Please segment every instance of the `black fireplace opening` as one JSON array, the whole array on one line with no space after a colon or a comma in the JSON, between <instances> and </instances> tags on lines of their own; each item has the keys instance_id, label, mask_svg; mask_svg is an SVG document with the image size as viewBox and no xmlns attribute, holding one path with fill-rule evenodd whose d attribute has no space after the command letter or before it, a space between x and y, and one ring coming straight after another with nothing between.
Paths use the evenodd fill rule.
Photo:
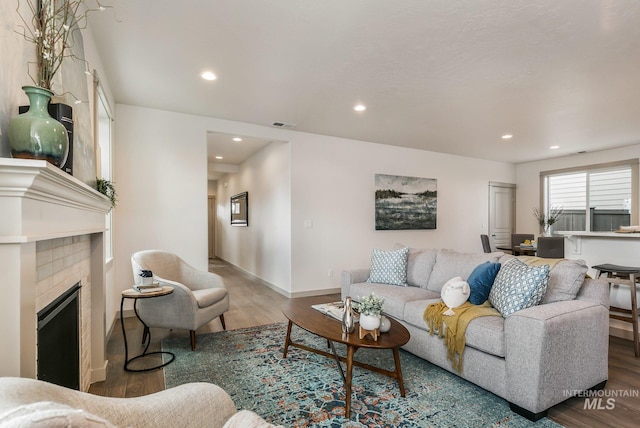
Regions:
<instances>
[{"instance_id":1,"label":"black fireplace opening","mask_svg":"<svg viewBox=\"0 0 640 428\"><path fill-rule=\"evenodd\" d=\"M67 291L57 298L38 313L37 348L37 375L38 379L77 390L80 390L80 360L79 337L79 298L80 283L77 283Z\"/></svg>"}]
</instances>

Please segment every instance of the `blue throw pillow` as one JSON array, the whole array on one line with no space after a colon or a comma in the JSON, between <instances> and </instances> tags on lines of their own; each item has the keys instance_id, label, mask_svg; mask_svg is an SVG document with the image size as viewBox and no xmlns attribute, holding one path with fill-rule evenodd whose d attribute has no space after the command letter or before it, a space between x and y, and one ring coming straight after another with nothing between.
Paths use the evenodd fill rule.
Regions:
<instances>
[{"instance_id":1,"label":"blue throw pillow","mask_svg":"<svg viewBox=\"0 0 640 428\"><path fill-rule=\"evenodd\" d=\"M467 279L470 289L470 294L469 301L475 305L481 305L487 300L492 286L501 266L500 263L485 262L485 263L479 265L475 268Z\"/></svg>"}]
</instances>

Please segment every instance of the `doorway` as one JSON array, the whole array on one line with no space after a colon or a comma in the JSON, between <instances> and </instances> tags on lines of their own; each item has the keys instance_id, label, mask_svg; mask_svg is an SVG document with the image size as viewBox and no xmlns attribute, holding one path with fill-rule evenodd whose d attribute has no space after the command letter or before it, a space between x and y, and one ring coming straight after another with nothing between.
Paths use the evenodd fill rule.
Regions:
<instances>
[{"instance_id":1,"label":"doorway","mask_svg":"<svg viewBox=\"0 0 640 428\"><path fill-rule=\"evenodd\" d=\"M489 193L490 197L489 206L489 228L488 232L492 249L500 246L511 247L511 235L515 230L515 184L489 182Z\"/></svg>"},{"instance_id":2,"label":"doorway","mask_svg":"<svg viewBox=\"0 0 640 428\"><path fill-rule=\"evenodd\" d=\"M215 231L216 223L216 196L208 196L208 258L212 259L216 257L216 235Z\"/></svg>"}]
</instances>

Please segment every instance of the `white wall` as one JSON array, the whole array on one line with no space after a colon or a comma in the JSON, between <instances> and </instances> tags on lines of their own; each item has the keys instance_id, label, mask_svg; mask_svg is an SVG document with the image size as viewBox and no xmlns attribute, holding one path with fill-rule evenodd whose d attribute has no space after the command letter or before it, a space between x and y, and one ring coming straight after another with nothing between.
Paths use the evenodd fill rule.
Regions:
<instances>
[{"instance_id":1,"label":"white wall","mask_svg":"<svg viewBox=\"0 0 640 428\"><path fill-rule=\"evenodd\" d=\"M218 182L217 194L218 198L218 229L216 255L264 280L286 293L291 292L291 242L290 157L289 144L282 142L272 142L241 165L239 174L225 174ZM248 191L248 227L236 227L230 225L230 196Z\"/></svg>"},{"instance_id":2,"label":"white wall","mask_svg":"<svg viewBox=\"0 0 640 428\"><path fill-rule=\"evenodd\" d=\"M114 292L119 300L120 291L131 286L133 280L130 265L130 257L133 252L144 249L163 249L176 253L196 268L206 270L208 266L207 199L208 192L206 138L207 131L216 131L238 135L257 136L283 141L287 131L243 123L118 104L116 108L115 179L119 202L116 208L115 245L116 280L118 285ZM274 249L267 245L262 253L248 254L257 260L288 259L289 256L268 254ZM280 270L279 263L270 265L262 274L285 289L287 285L280 284L280 277L271 276L271 269ZM287 218L283 218L278 228L290 229ZM216 201L226 201L226 197L219 194ZM255 196L253 191L250 195L250 208ZM289 252L288 248L281 251Z\"/></svg>"},{"instance_id":3,"label":"white wall","mask_svg":"<svg viewBox=\"0 0 640 428\"><path fill-rule=\"evenodd\" d=\"M589 165L640 158L640 144L620 148L574 155L539 161L519 164L516 166L517 180L517 191L516 227L518 233L534 233L538 235L540 229L533 214L533 207L540 207L540 172L545 171ZM640 198L640 194L635 196Z\"/></svg>"},{"instance_id":4,"label":"white wall","mask_svg":"<svg viewBox=\"0 0 640 428\"><path fill-rule=\"evenodd\" d=\"M133 284L130 259L132 253L146 249L159 249L175 252L196 268L207 269L207 188L206 131L198 117L116 104L115 183L118 195L117 218L115 229L115 261L118 268L116 275L118 287L117 294Z\"/></svg>"},{"instance_id":5,"label":"white wall","mask_svg":"<svg viewBox=\"0 0 640 428\"><path fill-rule=\"evenodd\" d=\"M515 183L515 167L510 164L337 138L306 134L292 141L292 291L299 294L311 293L315 290L338 288L341 270L370 266L371 248L391 249L396 243L425 248L450 248L463 251L482 252L479 235L488 231L489 181ZM437 230L376 231L374 223L374 177L376 173L431 178L437 179L438 202L437 211ZM313 226L306 229L305 222Z\"/></svg>"},{"instance_id":6,"label":"white wall","mask_svg":"<svg viewBox=\"0 0 640 428\"><path fill-rule=\"evenodd\" d=\"M132 252L146 248L164 248L180 254L197 268L207 269L207 197L206 131L212 131L259 137L289 143L273 143L247 161L236 174L229 174L218 180L218 255L268 282L287 295L317 294L338 289L341 269L368 266L372 247L390 248L398 242L417 247L444 247L467 251L482 251L479 235L488 229L488 185L490 181L515 182L515 167L510 164L337 138L210 118L173 113L118 104L116 111L116 172L117 176L120 201L117 209L116 244L117 280L122 290L130 285L129 257ZM414 231L374 231L374 177L376 173L436 178L438 182L438 226L436 230ZM249 228L229 226L229 196L249 191Z\"/></svg>"}]
</instances>

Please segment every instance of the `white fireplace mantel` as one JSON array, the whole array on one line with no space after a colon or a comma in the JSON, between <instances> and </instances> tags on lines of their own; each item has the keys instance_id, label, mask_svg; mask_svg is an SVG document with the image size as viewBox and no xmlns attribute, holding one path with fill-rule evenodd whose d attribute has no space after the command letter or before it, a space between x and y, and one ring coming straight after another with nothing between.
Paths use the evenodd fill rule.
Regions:
<instances>
[{"instance_id":1,"label":"white fireplace mantel","mask_svg":"<svg viewBox=\"0 0 640 428\"><path fill-rule=\"evenodd\" d=\"M25 242L91 233L104 230L104 216L110 208L110 202L108 198L80 181L45 161L39 160L31 160L0 158L0 210L2 217L0 224L0 243L12 243Z\"/></svg>"},{"instance_id":2,"label":"white fireplace mantel","mask_svg":"<svg viewBox=\"0 0 640 428\"><path fill-rule=\"evenodd\" d=\"M89 271L84 277L90 279L82 286L88 286L87 293L90 297L89 321L90 327L90 343L81 345L91 349L82 350L90 358L91 382L104 377L106 370L106 362L104 346L105 331L104 294L105 273L104 260L104 247L105 215L110 209L109 199L84 183L43 160L32 160L0 158L0 311L0 376L37 377L35 359L37 350L36 337L37 320L38 272L36 257L36 242L85 235L90 237Z\"/></svg>"}]
</instances>

